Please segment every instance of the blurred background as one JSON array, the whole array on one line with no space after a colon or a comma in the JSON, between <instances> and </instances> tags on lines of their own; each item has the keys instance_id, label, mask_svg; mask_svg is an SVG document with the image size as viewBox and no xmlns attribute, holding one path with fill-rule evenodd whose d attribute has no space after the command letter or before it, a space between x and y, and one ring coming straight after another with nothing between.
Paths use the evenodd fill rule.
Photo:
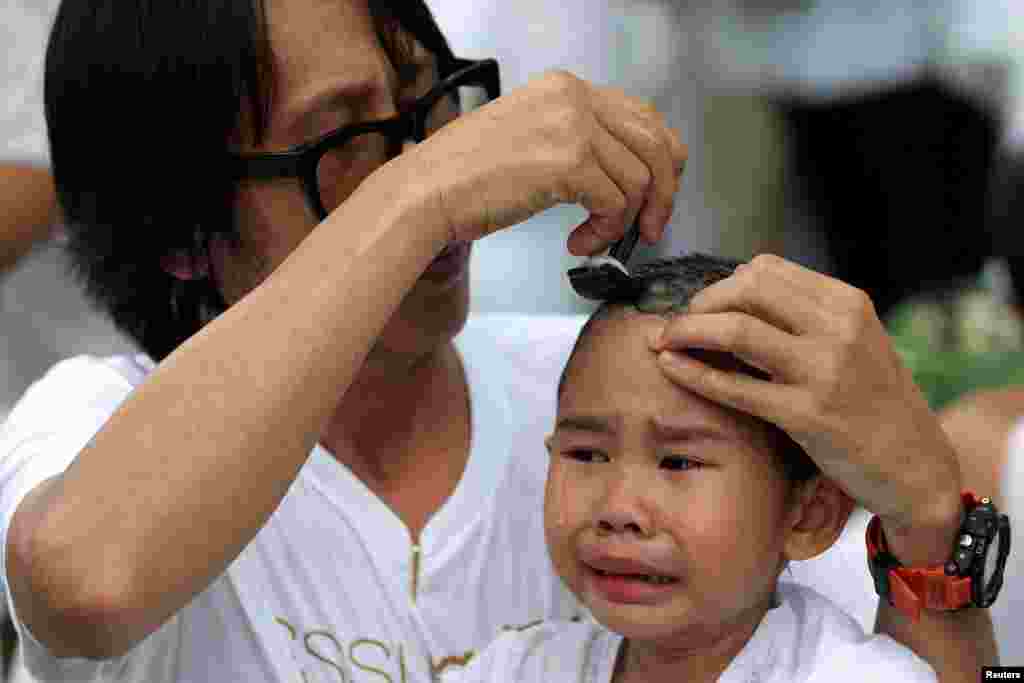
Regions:
<instances>
[{"instance_id":1,"label":"blurred background","mask_svg":"<svg viewBox=\"0 0 1024 683\"><path fill-rule=\"evenodd\" d=\"M587 79L653 100L690 145L691 157L667 241L636 256L702 250L742 258L767 250L837 276L869 291L882 314L902 311L900 302L956 284L981 282L1008 298L1012 284L991 219L993 192L1017 144L1024 144L1024 10L1018 0L886 0L856 2L736 0L696 3L667 0L563 1L431 0L430 4L456 52L467 57L497 56L506 91L551 68L566 68ZM115 353L130 347L68 281L58 239L44 242L0 278L0 413L57 359L78 353ZM586 217L578 207L563 206L539 215L522 228L491 236L477 245L472 268L473 304L476 311L582 312L590 308L569 289L564 272L577 263L564 249L569 229ZM41 100L42 56L54 0L0 0L0 41L7 53L1 62L0 161L24 161L46 167L47 157ZM900 318L908 336L932 344L955 337L926 305ZM1016 347L1019 335L1012 321L974 345Z\"/></svg>"}]
</instances>

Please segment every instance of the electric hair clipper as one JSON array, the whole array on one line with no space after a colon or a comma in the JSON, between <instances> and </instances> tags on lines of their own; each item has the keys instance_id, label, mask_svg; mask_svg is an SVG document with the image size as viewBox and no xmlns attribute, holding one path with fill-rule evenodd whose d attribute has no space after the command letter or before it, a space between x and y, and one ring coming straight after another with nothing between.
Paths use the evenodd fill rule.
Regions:
<instances>
[{"instance_id":1,"label":"electric hair clipper","mask_svg":"<svg viewBox=\"0 0 1024 683\"><path fill-rule=\"evenodd\" d=\"M622 239L613 244L606 256L588 257L582 266L572 268L567 272L573 289L584 298L600 301L604 301L628 294L636 287L626 266L639 238L639 226L635 222L627 231Z\"/></svg>"}]
</instances>

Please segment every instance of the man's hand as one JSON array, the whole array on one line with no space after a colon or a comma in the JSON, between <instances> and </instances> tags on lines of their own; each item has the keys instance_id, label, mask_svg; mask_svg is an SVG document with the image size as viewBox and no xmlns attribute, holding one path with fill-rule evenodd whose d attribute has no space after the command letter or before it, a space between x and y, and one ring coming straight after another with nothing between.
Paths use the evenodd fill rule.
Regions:
<instances>
[{"instance_id":1,"label":"man's hand","mask_svg":"<svg viewBox=\"0 0 1024 683\"><path fill-rule=\"evenodd\" d=\"M669 321L659 339L652 342L667 376L678 384L709 399L775 423L800 444L825 473L865 507L880 516L892 552L907 566L942 564L949 557L960 519L961 475L955 451L894 348L867 295L857 288L775 256L763 255L693 297L688 313ZM712 368L682 353L689 348L726 351L772 375L770 381Z\"/></svg>"},{"instance_id":2,"label":"man's hand","mask_svg":"<svg viewBox=\"0 0 1024 683\"><path fill-rule=\"evenodd\" d=\"M571 232L568 245L574 255L588 255L599 252L622 236L635 218L645 239L652 243L660 239L673 212L674 200L688 154L678 132L668 127L663 116L648 103L615 89L593 85L564 71L552 71L449 123L422 143L384 167L395 185L426 188L431 218L439 218L446 240L471 241L517 224L559 203L577 203L589 211L589 218Z\"/></svg>"}]
</instances>

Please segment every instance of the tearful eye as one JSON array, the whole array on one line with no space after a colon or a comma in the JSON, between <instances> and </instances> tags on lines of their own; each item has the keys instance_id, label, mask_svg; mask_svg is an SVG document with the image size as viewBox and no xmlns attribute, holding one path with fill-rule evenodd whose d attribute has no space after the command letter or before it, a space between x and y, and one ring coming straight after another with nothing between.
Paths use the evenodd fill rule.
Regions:
<instances>
[{"instance_id":1,"label":"tearful eye","mask_svg":"<svg viewBox=\"0 0 1024 683\"><path fill-rule=\"evenodd\" d=\"M603 462L607 461L607 456L599 451L588 449L572 449L564 452L565 457L576 461L589 463L594 462Z\"/></svg>"},{"instance_id":2,"label":"tearful eye","mask_svg":"<svg viewBox=\"0 0 1024 683\"><path fill-rule=\"evenodd\" d=\"M684 456L666 456L660 461L660 466L665 469L681 471L694 469L702 465L700 462L691 459Z\"/></svg>"}]
</instances>

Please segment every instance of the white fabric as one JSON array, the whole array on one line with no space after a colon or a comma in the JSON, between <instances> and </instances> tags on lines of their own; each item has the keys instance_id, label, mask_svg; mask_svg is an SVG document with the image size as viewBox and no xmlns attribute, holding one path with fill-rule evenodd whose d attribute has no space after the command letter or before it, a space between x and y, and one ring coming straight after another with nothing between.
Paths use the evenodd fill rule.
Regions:
<instances>
[{"instance_id":1,"label":"white fabric","mask_svg":"<svg viewBox=\"0 0 1024 683\"><path fill-rule=\"evenodd\" d=\"M427 681L430 669L455 671L508 626L517 627L542 619L569 618L582 612L550 568L542 527L543 484L548 464L541 439L553 428L556 381L583 319L579 317L495 315L472 317L457 342L471 390L472 448L468 466L453 496L430 521L422 535L417 599L411 597L412 546L405 526L351 472L317 447L273 517L226 573L126 657L101 663L52 658L18 621L19 632L28 638L23 656L29 669L42 681L288 681L380 681L385 674L394 681ZM82 357L62 362L29 389L0 430L0 540L5 544L10 519L23 496L45 478L61 473L150 369L145 357ZM847 565L864 563L863 538L846 532L836 553L793 572L818 590L840 596L839 604L873 606L876 600L851 575Z\"/></svg>"},{"instance_id":2,"label":"white fabric","mask_svg":"<svg viewBox=\"0 0 1024 683\"><path fill-rule=\"evenodd\" d=\"M3 47L3 58L0 63L0 160L30 162L41 165L48 165L49 155L43 111L43 65L48 34L58 3L54 0L5 0L0 6L0 43Z\"/></svg>"},{"instance_id":3,"label":"white fabric","mask_svg":"<svg viewBox=\"0 0 1024 683\"><path fill-rule=\"evenodd\" d=\"M1002 481L1002 499L1011 524L1011 551L1004 573L1004 584L995 604L990 608L1003 665L1024 666L1024 418L1020 418L1009 436L1006 467Z\"/></svg>"},{"instance_id":4,"label":"white fabric","mask_svg":"<svg viewBox=\"0 0 1024 683\"><path fill-rule=\"evenodd\" d=\"M885 635L867 635L853 620L825 598L806 587L781 582L778 591L780 606L768 612L746 645L720 676L719 683L786 683L820 681L937 681L933 670L912 652ZM622 638L594 622L550 622L521 631L505 633L480 655L461 676L446 678L443 683L540 683L550 681L577 681L581 683L610 683Z\"/></svg>"},{"instance_id":5,"label":"white fabric","mask_svg":"<svg viewBox=\"0 0 1024 683\"><path fill-rule=\"evenodd\" d=\"M473 441L469 464L453 496L430 521L422 535L417 599L411 599L412 546L407 531L396 516L344 467L317 447L274 516L226 573L128 656L102 663L53 659L37 642L27 642L24 660L33 674L44 681L297 681L335 681L341 669L354 682L381 680L377 669L396 680L429 680L431 665L438 667L449 657L457 661L490 642L505 625L517 626L545 618L579 614L575 601L552 573L544 545L541 512L546 459L541 437L551 428L557 378L582 319L573 318L524 319L513 316L471 320L457 341L471 391ZM0 436L0 516L4 541L13 511L25 493L47 477L61 472L145 374L145 359L79 357L58 365L16 405Z\"/></svg>"}]
</instances>

